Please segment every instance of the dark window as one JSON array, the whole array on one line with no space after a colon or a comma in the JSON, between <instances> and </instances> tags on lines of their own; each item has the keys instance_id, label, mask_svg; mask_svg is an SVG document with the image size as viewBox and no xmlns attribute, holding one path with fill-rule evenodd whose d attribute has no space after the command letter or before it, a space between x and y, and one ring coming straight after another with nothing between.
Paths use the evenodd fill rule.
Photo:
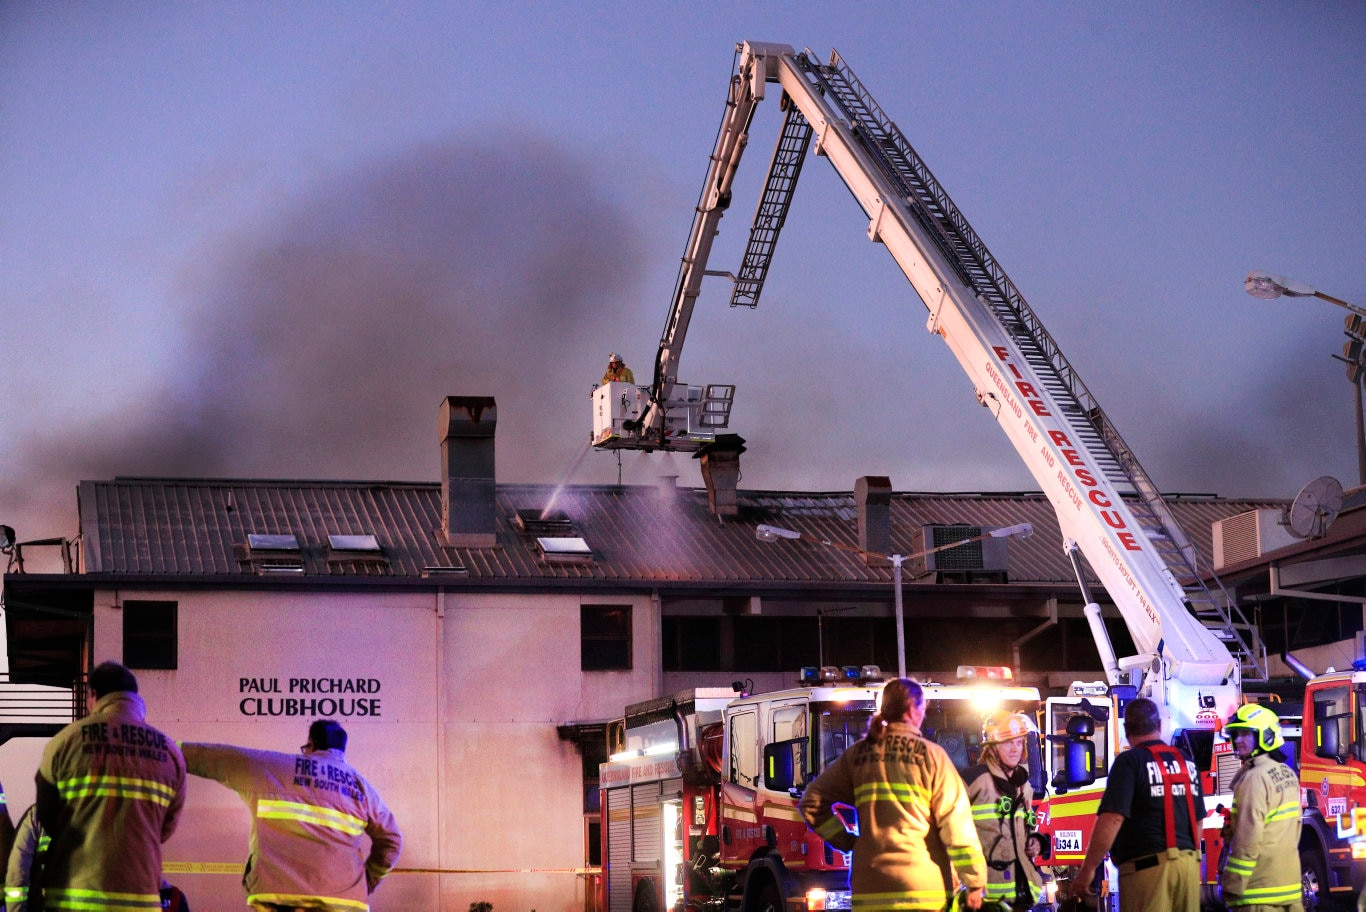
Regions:
<instances>
[{"instance_id":1,"label":"dark window","mask_svg":"<svg viewBox=\"0 0 1366 912\"><path fill-rule=\"evenodd\" d=\"M608 761L608 750L605 736L599 731L596 736L584 737L577 742L581 756L584 788L584 812L591 815L599 812L600 797L599 786L600 765Z\"/></svg>"},{"instance_id":2,"label":"dark window","mask_svg":"<svg viewBox=\"0 0 1366 912\"><path fill-rule=\"evenodd\" d=\"M722 617L711 617L665 616L662 623L664 671L722 671Z\"/></svg>"},{"instance_id":3,"label":"dark window","mask_svg":"<svg viewBox=\"0 0 1366 912\"><path fill-rule=\"evenodd\" d=\"M127 600L123 602L123 664L132 669L176 669L178 665L178 619L177 603L173 601Z\"/></svg>"},{"instance_id":4,"label":"dark window","mask_svg":"<svg viewBox=\"0 0 1366 912\"><path fill-rule=\"evenodd\" d=\"M815 617L777 617L745 616L733 618L735 669L756 672L794 672L803 665L816 664L818 657L817 626Z\"/></svg>"},{"instance_id":5,"label":"dark window","mask_svg":"<svg viewBox=\"0 0 1366 912\"><path fill-rule=\"evenodd\" d=\"M783 618L737 617L732 620L736 645L735 656L737 667L756 672L779 672L787 670L783 662L781 633Z\"/></svg>"},{"instance_id":6,"label":"dark window","mask_svg":"<svg viewBox=\"0 0 1366 912\"><path fill-rule=\"evenodd\" d=\"M581 610L581 669L585 671L604 670L628 670L632 668L632 608L628 605L582 605Z\"/></svg>"},{"instance_id":7,"label":"dark window","mask_svg":"<svg viewBox=\"0 0 1366 912\"><path fill-rule=\"evenodd\" d=\"M586 839L587 847L586 858L588 866L596 867L601 865L601 823L599 818L586 818Z\"/></svg>"}]
</instances>

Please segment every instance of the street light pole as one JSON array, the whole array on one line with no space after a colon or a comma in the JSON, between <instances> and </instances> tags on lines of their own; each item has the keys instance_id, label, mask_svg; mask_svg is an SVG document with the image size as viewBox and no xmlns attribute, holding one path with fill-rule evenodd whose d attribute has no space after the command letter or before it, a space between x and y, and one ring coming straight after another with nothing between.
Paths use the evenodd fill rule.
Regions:
<instances>
[{"instance_id":1,"label":"street light pole","mask_svg":"<svg viewBox=\"0 0 1366 912\"><path fill-rule=\"evenodd\" d=\"M1245 289L1248 294L1263 300L1273 300L1284 295L1288 297L1317 297L1350 311L1352 315L1345 319L1345 333L1349 339L1344 348L1344 356L1332 356L1346 364L1348 377L1354 388L1355 421L1359 484L1366 487L1366 418L1363 413L1363 386L1366 382L1366 352L1362 351L1366 339L1366 309L1321 292L1311 286L1259 270L1252 270L1245 279Z\"/></svg>"},{"instance_id":2,"label":"street light pole","mask_svg":"<svg viewBox=\"0 0 1366 912\"><path fill-rule=\"evenodd\" d=\"M867 551L853 546L762 523L756 527L756 536L760 541L773 542L783 539L808 541L867 557L881 558L889 561L893 568L894 595L898 664L898 677L906 677L903 588L902 565L907 560L926 556L930 554L989 538L1022 538L1032 534L1032 524L1027 522L991 530L977 536L966 538L911 554L903 555Z\"/></svg>"},{"instance_id":3,"label":"street light pole","mask_svg":"<svg viewBox=\"0 0 1366 912\"><path fill-rule=\"evenodd\" d=\"M906 678L905 643L903 594L902 577L902 567L905 557L898 555L889 556L893 566L894 590L894 603L898 668L898 677Z\"/></svg>"}]
</instances>

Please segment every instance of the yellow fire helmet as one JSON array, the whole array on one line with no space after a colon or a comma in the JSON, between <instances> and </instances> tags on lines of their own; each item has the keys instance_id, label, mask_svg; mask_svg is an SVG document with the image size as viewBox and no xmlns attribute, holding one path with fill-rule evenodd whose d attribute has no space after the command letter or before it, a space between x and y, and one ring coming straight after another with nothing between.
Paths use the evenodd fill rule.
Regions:
<instances>
[{"instance_id":1,"label":"yellow fire helmet","mask_svg":"<svg viewBox=\"0 0 1366 912\"><path fill-rule=\"evenodd\" d=\"M1279 719L1272 710L1257 704L1245 704L1238 707L1224 726L1225 733L1231 739L1235 733L1242 730L1255 732L1257 736L1257 753L1265 753L1275 750L1284 744L1284 739L1281 733Z\"/></svg>"},{"instance_id":2,"label":"yellow fire helmet","mask_svg":"<svg viewBox=\"0 0 1366 912\"><path fill-rule=\"evenodd\" d=\"M982 745L992 745L1019 738L1038 731L1036 724L1028 715L1022 713L999 710L988 715L983 724L982 735Z\"/></svg>"}]
</instances>

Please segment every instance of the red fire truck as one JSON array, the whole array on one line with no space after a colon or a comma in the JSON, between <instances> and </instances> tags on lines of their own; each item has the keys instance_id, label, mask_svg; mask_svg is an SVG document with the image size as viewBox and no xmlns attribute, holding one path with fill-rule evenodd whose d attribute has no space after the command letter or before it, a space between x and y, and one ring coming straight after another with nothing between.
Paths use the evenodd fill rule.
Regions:
<instances>
[{"instance_id":1,"label":"red fire truck","mask_svg":"<svg viewBox=\"0 0 1366 912\"><path fill-rule=\"evenodd\" d=\"M1051 710L1044 726L1064 760L1071 751L1092 749L1100 773L1119 747L1118 711L1129 691L1160 704L1172 739L1200 764L1211 806L1230 803L1217 729L1244 699L1243 684L1267 680L1267 655L1257 627L1223 586L1179 523L1154 482L1023 296L907 139L836 52L825 62L785 44L746 42L738 47L727 100L649 387L607 383L595 393L594 445L600 448L692 451L716 445L709 431L727 426L733 386L689 386L678 379L682 349L704 276L728 276L734 284L730 303L756 307L803 163L811 152L830 162L868 219L867 236L887 248L929 314L925 329L943 339L971 381L977 402L992 414L1056 510L1063 550L1072 563L1105 676L1104 696L1074 695ZM735 175L750 140L755 113L766 95L781 97L779 134L740 267L722 271L708 263L722 217L732 207ZM1063 861L1080 861L1103 782L1084 793L1071 789L1047 807ZM1119 655L1089 589L1097 579L1121 614L1134 647L1133 655ZM1206 818L1207 881L1213 881L1219 855L1219 814ZM1085 726L1105 735L1088 749Z\"/></svg>"},{"instance_id":2,"label":"red fire truck","mask_svg":"<svg viewBox=\"0 0 1366 912\"><path fill-rule=\"evenodd\" d=\"M1313 912L1314 907L1355 907L1354 898L1366 888L1366 690L1366 664L1359 660L1351 670L1321 674L1307 684L1297 756L1302 799L1301 862L1305 882L1306 912ZM1290 741L1294 731L1287 733L1283 715L1283 732Z\"/></svg>"},{"instance_id":3,"label":"red fire truck","mask_svg":"<svg viewBox=\"0 0 1366 912\"><path fill-rule=\"evenodd\" d=\"M1123 708L1128 701L1138 695L1136 687L1095 682L1073 682L1066 696L1047 698L1040 725L1044 741L1043 754L1050 790L1041 794L1038 811L1039 831L1050 838L1050 866L1066 881L1068 868L1078 867L1083 861L1094 827L1100 799L1106 784L1106 774L1116 754L1127 748L1122 725ZM1171 734L1176 745L1193 759L1201 773L1201 785L1209 812L1202 826L1202 906L1222 909L1217 884L1224 845L1222 827L1231 809L1231 783L1240 766L1230 742L1202 730L1177 730Z\"/></svg>"},{"instance_id":4,"label":"red fire truck","mask_svg":"<svg viewBox=\"0 0 1366 912\"><path fill-rule=\"evenodd\" d=\"M609 912L680 912L690 909L724 912L789 912L850 909L847 856L834 850L807 829L796 808L800 788L865 733L882 688L882 673L875 665L803 670L799 687L757 695L738 694L730 689L702 688L631 705L609 737L611 757L600 770L603 815L603 908ZM962 668L954 684L925 683L927 713L922 730L946 749L960 769L976 763L983 717L995 708L1037 714L1041 705L1037 688L1013 685L1008 669ZM1037 753L1030 768L1042 769Z\"/></svg>"}]
</instances>

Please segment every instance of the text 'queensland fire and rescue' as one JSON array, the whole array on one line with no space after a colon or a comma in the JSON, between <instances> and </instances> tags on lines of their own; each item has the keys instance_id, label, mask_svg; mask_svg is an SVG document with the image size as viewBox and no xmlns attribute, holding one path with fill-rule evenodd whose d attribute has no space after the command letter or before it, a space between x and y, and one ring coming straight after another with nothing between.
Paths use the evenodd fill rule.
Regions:
<instances>
[{"instance_id":1,"label":"text 'queensland fire and rescue'","mask_svg":"<svg viewBox=\"0 0 1366 912\"><path fill-rule=\"evenodd\" d=\"M377 696L382 686L378 678L306 678L240 677L238 693L263 695L243 697L239 703L241 715L252 717L281 716L333 717L380 717L382 700ZM282 689L281 680L287 683Z\"/></svg>"},{"instance_id":2,"label":"text 'queensland fire and rescue'","mask_svg":"<svg viewBox=\"0 0 1366 912\"><path fill-rule=\"evenodd\" d=\"M1079 448L1073 445L1066 431L1050 429L1046 431L1048 440L1057 450L1057 454L1070 469L1072 475L1086 490L1085 499L1099 509L1099 515L1113 529L1119 542L1126 550L1137 551L1142 548L1121 512L1111 509L1113 504L1106 493L1098 488L1099 482L1087 466ZM1040 417L1053 417L1040 393L1009 358L1009 350L1003 346L992 346L991 350L1014 378L1014 390L1033 414ZM1081 498L1064 469L1059 469L1058 479L1077 508L1082 508ZM999 390L1008 394L1008 382L994 369L994 365L988 364L987 368ZM1054 455L1045 446L1040 453L1050 466L1054 464ZM1019 408L1008 398L1013 411L1020 417Z\"/></svg>"}]
</instances>

